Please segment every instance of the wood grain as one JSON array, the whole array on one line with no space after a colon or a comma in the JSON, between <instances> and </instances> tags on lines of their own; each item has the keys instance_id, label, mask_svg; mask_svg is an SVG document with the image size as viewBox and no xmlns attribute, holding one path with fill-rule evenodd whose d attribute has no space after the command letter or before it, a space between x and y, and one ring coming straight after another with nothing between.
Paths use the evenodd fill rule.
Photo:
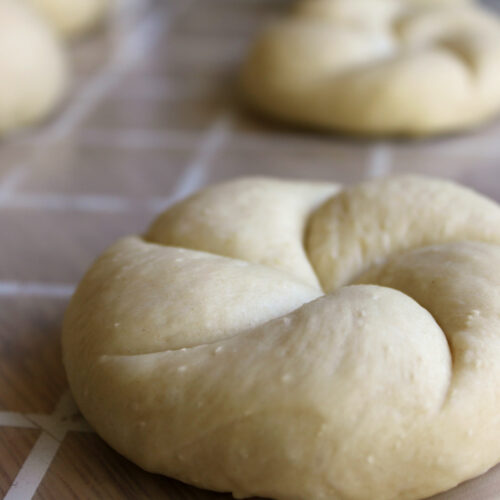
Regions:
<instances>
[{"instance_id":1,"label":"wood grain","mask_svg":"<svg viewBox=\"0 0 500 500\"><path fill-rule=\"evenodd\" d=\"M61 359L60 338L60 323L67 301L41 298L13 297L0 297L0 409L4 410L28 413L51 413L67 385Z\"/></svg>"},{"instance_id":2,"label":"wood grain","mask_svg":"<svg viewBox=\"0 0 500 500\"><path fill-rule=\"evenodd\" d=\"M69 433L64 440L49 471L36 492L35 499L40 500L83 499L129 499L202 500L229 500L232 496L203 491L164 477L143 471L119 455L110 448L96 435Z\"/></svg>"},{"instance_id":3,"label":"wood grain","mask_svg":"<svg viewBox=\"0 0 500 500\"><path fill-rule=\"evenodd\" d=\"M0 496L3 497L14 480L18 472L41 431L34 429L0 428Z\"/></svg>"}]
</instances>

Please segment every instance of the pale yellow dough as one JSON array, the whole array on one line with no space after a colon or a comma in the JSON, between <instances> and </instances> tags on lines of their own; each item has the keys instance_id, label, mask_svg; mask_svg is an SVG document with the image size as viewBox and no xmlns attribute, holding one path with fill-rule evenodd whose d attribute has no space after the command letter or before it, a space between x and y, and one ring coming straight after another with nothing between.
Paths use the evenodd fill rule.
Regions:
<instances>
[{"instance_id":1,"label":"pale yellow dough","mask_svg":"<svg viewBox=\"0 0 500 500\"><path fill-rule=\"evenodd\" d=\"M84 34L92 29L102 21L109 12L112 0L26 0L39 10L60 34L66 37L71 37Z\"/></svg>"},{"instance_id":2,"label":"pale yellow dough","mask_svg":"<svg viewBox=\"0 0 500 500\"><path fill-rule=\"evenodd\" d=\"M327 130L334 130L358 134L421 135L449 132L472 127L490 119L500 111L500 20L473 2L436 0L431 1L373 0L308 0L300 3L288 17L268 27L253 45L242 70L241 87L247 103L261 113L293 124Z\"/></svg>"},{"instance_id":3,"label":"pale yellow dough","mask_svg":"<svg viewBox=\"0 0 500 500\"><path fill-rule=\"evenodd\" d=\"M66 57L60 42L33 9L18 0L0 0L0 135L36 123L48 115L60 101L64 94L66 88L68 71Z\"/></svg>"},{"instance_id":4,"label":"pale yellow dough","mask_svg":"<svg viewBox=\"0 0 500 500\"><path fill-rule=\"evenodd\" d=\"M237 180L207 188L163 213L143 237L128 237L117 242L96 260L81 282L69 306L63 325L63 357L71 389L84 417L111 446L143 468L209 489L232 492L236 497L259 496L284 500L416 500L450 488L493 467L500 459L500 206L476 193L448 182L416 177L394 177L342 189L336 185L263 179Z\"/></svg>"}]
</instances>

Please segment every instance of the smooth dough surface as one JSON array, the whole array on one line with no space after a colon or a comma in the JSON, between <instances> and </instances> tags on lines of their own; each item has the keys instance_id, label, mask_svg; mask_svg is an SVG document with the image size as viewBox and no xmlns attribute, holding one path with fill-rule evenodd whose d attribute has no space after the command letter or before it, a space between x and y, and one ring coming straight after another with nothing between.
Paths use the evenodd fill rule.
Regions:
<instances>
[{"instance_id":1,"label":"smooth dough surface","mask_svg":"<svg viewBox=\"0 0 500 500\"><path fill-rule=\"evenodd\" d=\"M59 33L66 37L78 36L88 32L103 20L109 11L112 0L26 0L40 11Z\"/></svg>"},{"instance_id":2,"label":"smooth dough surface","mask_svg":"<svg viewBox=\"0 0 500 500\"><path fill-rule=\"evenodd\" d=\"M34 10L19 0L0 0L0 134L30 125L46 117L60 101L64 94L68 75L66 56L60 43Z\"/></svg>"},{"instance_id":3,"label":"smooth dough surface","mask_svg":"<svg viewBox=\"0 0 500 500\"><path fill-rule=\"evenodd\" d=\"M431 1L373 0L308 0L300 3L288 17L269 26L258 38L252 47L242 70L241 84L242 92L248 104L258 111L279 120L302 126L367 135L422 135L448 132L472 127L490 119L500 111L500 19L473 2L436 0Z\"/></svg>"},{"instance_id":4,"label":"smooth dough surface","mask_svg":"<svg viewBox=\"0 0 500 500\"><path fill-rule=\"evenodd\" d=\"M258 496L285 500L412 500L424 498L482 473L500 462L500 206L465 188L440 180L411 176L372 181L344 189L336 185L260 178L236 180L204 189L160 215L143 237L133 236L118 241L94 262L78 287L66 313L63 328L63 358L72 392L84 416L110 445L143 468L213 490L232 492L237 497Z\"/></svg>"}]
</instances>

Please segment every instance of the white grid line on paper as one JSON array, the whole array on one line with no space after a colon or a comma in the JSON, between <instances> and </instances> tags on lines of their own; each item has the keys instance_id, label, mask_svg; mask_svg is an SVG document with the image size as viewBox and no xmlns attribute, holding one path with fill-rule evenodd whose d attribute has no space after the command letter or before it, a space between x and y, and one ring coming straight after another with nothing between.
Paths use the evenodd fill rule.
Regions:
<instances>
[{"instance_id":1,"label":"white grid line on paper","mask_svg":"<svg viewBox=\"0 0 500 500\"><path fill-rule=\"evenodd\" d=\"M161 3L153 9L117 47L114 52L110 62L99 72L79 95L79 96L63 115L50 126L45 135L46 140L63 138L78 125L96 106L114 85L123 78L131 67L140 61L143 54L154 47L158 40L160 35L168 32L174 20L191 6L192 1L184 1L171 16Z\"/></svg>"},{"instance_id":2,"label":"white grid line on paper","mask_svg":"<svg viewBox=\"0 0 500 500\"><path fill-rule=\"evenodd\" d=\"M60 445L58 441L43 430L18 473L13 483L7 492L3 500L26 500L31 498L40 484L55 456Z\"/></svg>"},{"instance_id":3,"label":"white grid line on paper","mask_svg":"<svg viewBox=\"0 0 500 500\"><path fill-rule=\"evenodd\" d=\"M75 402L68 389L61 397L54 412L50 415L40 414L26 414L26 417L32 421L45 431L61 442L68 431L93 432L90 427L80 414Z\"/></svg>"},{"instance_id":4,"label":"white grid line on paper","mask_svg":"<svg viewBox=\"0 0 500 500\"><path fill-rule=\"evenodd\" d=\"M85 146L99 148L110 147L115 148L155 150L170 149L187 149L195 147L202 139L205 132L169 128L161 129L125 128L93 127L82 131L79 137L79 143ZM226 147L231 150L235 149L249 152L262 151L269 153L287 152L291 151L304 152L330 151L340 143L311 136L298 137L282 132L269 132L266 136L258 135L252 132L243 132L239 131L233 135L231 141ZM383 149L378 146L374 146L372 150ZM233 113L238 113L237 108Z\"/></svg>"},{"instance_id":5,"label":"white grid line on paper","mask_svg":"<svg viewBox=\"0 0 500 500\"><path fill-rule=\"evenodd\" d=\"M108 97L112 100L121 101L125 99L130 99L146 101L190 99L204 95L204 93L212 87L206 83L199 80L177 81L166 81L166 78L152 75L146 80L140 80L136 85L129 89L123 90L116 95L112 94Z\"/></svg>"},{"instance_id":6,"label":"white grid line on paper","mask_svg":"<svg viewBox=\"0 0 500 500\"><path fill-rule=\"evenodd\" d=\"M5 281L0 281L0 297L19 296L39 296L55 298L69 298L73 293L75 289L75 286L70 284L57 284L33 282Z\"/></svg>"},{"instance_id":7,"label":"white grid line on paper","mask_svg":"<svg viewBox=\"0 0 500 500\"><path fill-rule=\"evenodd\" d=\"M145 200L135 199L123 196L103 195L79 195L47 194L17 193L2 200L0 198L0 205L5 207L27 209L42 209L52 211L71 211L86 212L109 213L134 213L141 211L155 213L164 200L164 197L151 197Z\"/></svg>"},{"instance_id":8,"label":"white grid line on paper","mask_svg":"<svg viewBox=\"0 0 500 500\"><path fill-rule=\"evenodd\" d=\"M51 414L31 413L27 413L7 411L0 411L0 427L34 428L42 430L61 442L68 431L89 432L94 432L80 413L68 389L61 397L53 413Z\"/></svg>"},{"instance_id":9,"label":"white grid line on paper","mask_svg":"<svg viewBox=\"0 0 500 500\"><path fill-rule=\"evenodd\" d=\"M91 79L73 102L67 107L66 111L47 128L41 135L41 140L51 142L59 140L67 136L92 111L112 87L123 77L126 72L138 59L147 46L153 46L163 26L164 20L162 15L155 9L146 19L141 21L137 27L124 39L123 43L118 45L109 63Z\"/></svg>"},{"instance_id":10,"label":"white grid line on paper","mask_svg":"<svg viewBox=\"0 0 500 500\"><path fill-rule=\"evenodd\" d=\"M51 124L33 139L34 145L42 146L48 143L57 142L71 133L97 105L100 101L112 87L140 57L141 54L149 44L153 45L164 26L163 15L159 15L156 9L133 30L115 50L112 60L100 71L94 77L78 94L78 98L68 105L64 112ZM26 176L30 169L25 165L13 168L0 185L0 204L4 204L15 194L15 189Z\"/></svg>"},{"instance_id":11,"label":"white grid line on paper","mask_svg":"<svg viewBox=\"0 0 500 500\"><path fill-rule=\"evenodd\" d=\"M265 131L265 134L248 131L239 131L233 137L228 149L236 149L241 151L274 153L287 152L316 153L319 151L329 152L334 151L338 148L343 149L352 149L352 144L341 142L333 136L321 136L310 134L298 136L292 132L280 131L273 130Z\"/></svg>"},{"instance_id":12,"label":"white grid line on paper","mask_svg":"<svg viewBox=\"0 0 500 500\"><path fill-rule=\"evenodd\" d=\"M22 413L9 411L0 411L0 427L9 427L32 428L37 428L36 424L30 420L24 415Z\"/></svg>"},{"instance_id":13,"label":"white grid line on paper","mask_svg":"<svg viewBox=\"0 0 500 500\"><path fill-rule=\"evenodd\" d=\"M10 197L19 185L26 177L29 171L29 170L25 164L13 167L4 177L0 185L0 206L2 206Z\"/></svg>"},{"instance_id":14,"label":"white grid line on paper","mask_svg":"<svg viewBox=\"0 0 500 500\"><path fill-rule=\"evenodd\" d=\"M151 130L137 129L95 128L95 127L88 130L83 130L79 137L79 143L83 145L97 148L100 147L107 147L133 149L156 149L160 150L164 149L173 148L187 149L195 147L200 141L203 135L203 132L168 130Z\"/></svg>"},{"instance_id":15,"label":"white grid line on paper","mask_svg":"<svg viewBox=\"0 0 500 500\"><path fill-rule=\"evenodd\" d=\"M27 457L3 500L24 500L31 499L49 468L67 432L71 431L88 432L93 432L83 418L78 413L76 405L68 390L61 397L52 415L25 414L16 414L16 421L20 424L25 424L25 421L32 422L34 428L40 428L42 432ZM14 425L14 427L28 427L28 425ZM4 414L11 412L0 412L0 417Z\"/></svg>"},{"instance_id":16,"label":"white grid line on paper","mask_svg":"<svg viewBox=\"0 0 500 500\"><path fill-rule=\"evenodd\" d=\"M157 205L157 211L162 211L168 206L186 197L202 186L206 180L210 164L218 151L219 151L230 135L232 124L232 117L229 112L223 112L220 116L216 118L199 143L198 149L193 159L188 165L176 185L172 196L164 199L162 203Z\"/></svg>"},{"instance_id":17,"label":"white grid line on paper","mask_svg":"<svg viewBox=\"0 0 500 500\"><path fill-rule=\"evenodd\" d=\"M366 179L372 179L388 175L392 169L392 152L389 144L385 143L378 143L374 148L370 156L365 175Z\"/></svg>"}]
</instances>

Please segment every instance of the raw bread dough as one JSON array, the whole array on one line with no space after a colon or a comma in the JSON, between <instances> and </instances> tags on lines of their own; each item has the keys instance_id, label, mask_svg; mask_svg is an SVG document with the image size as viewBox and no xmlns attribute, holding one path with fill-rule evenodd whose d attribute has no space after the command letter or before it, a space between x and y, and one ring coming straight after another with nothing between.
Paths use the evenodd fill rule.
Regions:
<instances>
[{"instance_id":1,"label":"raw bread dough","mask_svg":"<svg viewBox=\"0 0 500 500\"><path fill-rule=\"evenodd\" d=\"M500 460L500 206L478 194L448 182L415 177L398 177L364 183L342 191L334 185L261 179L238 180L208 188L168 210L155 221L144 237L128 237L117 242L92 265L72 298L63 325L63 355L71 389L84 416L112 447L147 470L165 474L204 488L231 492L237 497L259 496L287 500L413 500L431 495L484 472Z\"/></svg>"},{"instance_id":2,"label":"raw bread dough","mask_svg":"<svg viewBox=\"0 0 500 500\"><path fill-rule=\"evenodd\" d=\"M85 33L93 28L104 19L108 12L111 4L111 0L27 0L37 8L44 14L49 22L64 36L68 37L77 36Z\"/></svg>"},{"instance_id":3,"label":"raw bread dough","mask_svg":"<svg viewBox=\"0 0 500 500\"><path fill-rule=\"evenodd\" d=\"M32 9L18 0L0 0L0 134L26 126L38 121L48 115L60 101L65 91L67 80L67 62L62 46L50 30Z\"/></svg>"},{"instance_id":4,"label":"raw bread dough","mask_svg":"<svg viewBox=\"0 0 500 500\"><path fill-rule=\"evenodd\" d=\"M448 132L475 126L489 119L500 111L500 20L474 3L465 1L337 0L310 0L300 3L289 17L270 26L257 40L250 52L242 72L242 91L247 102L258 111L280 120L303 126L361 134L421 135Z\"/></svg>"}]
</instances>

